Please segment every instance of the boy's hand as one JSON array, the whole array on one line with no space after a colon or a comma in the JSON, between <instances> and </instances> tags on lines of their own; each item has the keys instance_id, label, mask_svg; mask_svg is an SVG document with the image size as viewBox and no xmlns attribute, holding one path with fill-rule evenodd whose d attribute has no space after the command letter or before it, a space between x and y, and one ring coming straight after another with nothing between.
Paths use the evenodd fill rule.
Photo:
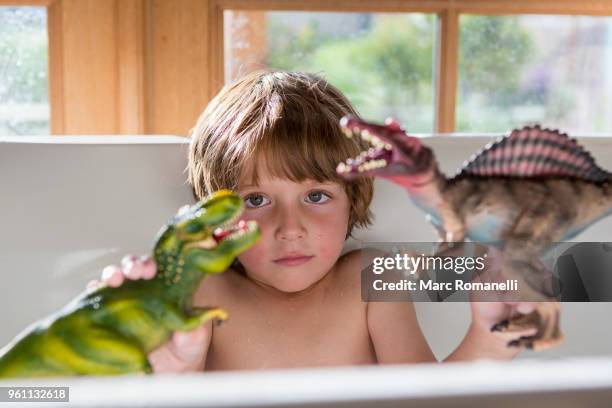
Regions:
<instances>
[{"instance_id":1,"label":"boy's hand","mask_svg":"<svg viewBox=\"0 0 612 408\"><path fill-rule=\"evenodd\" d=\"M460 345L445 361L459 361L472 360L481 358L500 359L504 360L513 358L520 352L520 348L508 347L508 343L521 337L533 336L537 333L537 328L526 328L525 330L508 332L490 331L494 325L517 314L527 314L534 310L536 302L502 301L479 301L478 296L470 292L470 304L472 321L468 332ZM481 245L475 245L475 253L470 256L482 256L487 255L486 267L473 281L492 282L501 280L502 252L491 246ZM462 245L458 245L444 251L444 256L464 256Z\"/></svg>"},{"instance_id":2,"label":"boy's hand","mask_svg":"<svg viewBox=\"0 0 612 408\"><path fill-rule=\"evenodd\" d=\"M211 321L189 332L174 332L170 340L149 354L148 359L155 373L172 373L196 371L203 371L207 352L211 337ZM121 266L111 265L104 268L101 278L102 282L95 280L88 283L87 287L94 287L104 283L111 287L118 287L122 285L126 278L132 280L144 279L148 280L154 278L157 271L155 261L147 256L126 255L121 262Z\"/></svg>"},{"instance_id":3,"label":"boy's hand","mask_svg":"<svg viewBox=\"0 0 612 408\"><path fill-rule=\"evenodd\" d=\"M471 302L472 324L485 331L490 331L494 325L518 314L530 314L535 308L535 302ZM521 331L504 332L496 331L490 333L494 334L507 342L521 338L535 335L538 328L529 328Z\"/></svg>"},{"instance_id":4,"label":"boy's hand","mask_svg":"<svg viewBox=\"0 0 612 408\"><path fill-rule=\"evenodd\" d=\"M472 317L471 329L481 337L484 342L488 337L492 340L488 342L490 353L489 357L498 358L511 358L520 352L520 349L508 347L508 343L519 338L532 336L536 334L537 330L535 327L525 328L524 330L503 332L497 331L492 332L491 329L495 324L513 317L518 314L528 314L534 310L537 303L525 301L502 301L496 302L492 301L484 302L480 302L471 295L472 300L470 305ZM492 247L487 247L487 252L488 258L486 264L486 268L477 280L492 282L501 281L502 252Z\"/></svg>"}]
</instances>

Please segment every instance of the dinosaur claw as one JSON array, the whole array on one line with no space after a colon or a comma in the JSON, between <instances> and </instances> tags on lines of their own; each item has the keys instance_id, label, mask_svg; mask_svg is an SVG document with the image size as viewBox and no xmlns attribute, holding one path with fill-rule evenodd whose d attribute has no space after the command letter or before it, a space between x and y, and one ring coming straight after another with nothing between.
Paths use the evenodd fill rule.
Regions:
<instances>
[{"instance_id":1,"label":"dinosaur claw","mask_svg":"<svg viewBox=\"0 0 612 408\"><path fill-rule=\"evenodd\" d=\"M501 331L509 326L509 320L506 319L493 325L490 329L491 332Z\"/></svg>"},{"instance_id":2,"label":"dinosaur claw","mask_svg":"<svg viewBox=\"0 0 612 408\"><path fill-rule=\"evenodd\" d=\"M386 125L392 130L398 131L402 131L402 128L400 124L396 119L392 117L388 117L385 121L385 125Z\"/></svg>"},{"instance_id":3,"label":"dinosaur claw","mask_svg":"<svg viewBox=\"0 0 612 408\"><path fill-rule=\"evenodd\" d=\"M533 350L537 349L536 344L538 340L533 336L527 336L525 337L521 337L518 339L513 340L508 342L506 346L513 348L518 348L522 347L529 350ZM544 348L546 347L542 347L540 348Z\"/></svg>"}]
</instances>

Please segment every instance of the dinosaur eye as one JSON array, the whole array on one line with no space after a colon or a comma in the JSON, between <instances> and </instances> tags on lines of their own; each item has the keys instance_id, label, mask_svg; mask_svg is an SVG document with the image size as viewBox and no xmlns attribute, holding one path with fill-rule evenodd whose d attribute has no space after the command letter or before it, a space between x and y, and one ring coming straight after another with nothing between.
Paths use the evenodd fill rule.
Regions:
<instances>
[{"instance_id":1,"label":"dinosaur eye","mask_svg":"<svg viewBox=\"0 0 612 408\"><path fill-rule=\"evenodd\" d=\"M188 224L187 224L185 228L185 231L190 234L194 234L200 232L202 229L202 224L198 222L192 222Z\"/></svg>"}]
</instances>

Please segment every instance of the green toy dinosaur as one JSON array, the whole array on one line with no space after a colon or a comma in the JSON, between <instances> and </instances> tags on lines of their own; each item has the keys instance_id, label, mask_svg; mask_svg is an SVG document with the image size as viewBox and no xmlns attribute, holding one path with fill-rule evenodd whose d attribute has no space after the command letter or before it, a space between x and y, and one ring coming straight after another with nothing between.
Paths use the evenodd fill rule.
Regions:
<instances>
[{"instance_id":1,"label":"green toy dinosaur","mask_svg":"<svg viewBox=\"0 0 612 408\"><path fill-rule=\"evenodd\" d=\"M491 243L504 250L500 279L517 279L520 293L513 298L540 302L532 313L515 317L497 324L490 329L496 331L516 331L531 327L538 328L536 335L509 342L509 346L515 346L540 349L559 344L563 338L558 326L560 304L552 297L550 281L542 278L548 273L538 259L554 247L555 242L570 240L595 222L612 213L612 175L596 165L591 155L566 134L536 126L518 129L490 144L464 164L454 177L446 178L439 169L432 150L422 144L418 138L407 135L396 122L391 120L385 125L368 123L355 117L345 117L340 123L348 137L359 137L373 144L371 149L338 165L337 172L347 180L365 176L386 178L404 187L414 203L426 213L428 218L438 231L440 240L447 242L462 242L466 237L475 242Z\"/></svg>"},{"instance_id":2,"label":"green toy dinosaur","mask_svg":"<svg viewBox=\"0 0 612 408\"><path fill-rule=\"evenodd\" d=\"M219 308L196 308L191 306L193 293L206 275L221 273L229 267L235 257L256 242L261 233L255 221L234 223L243 210L243 200L231 191L221 190L196 205L183 207L175 217L159 232L154 248L154 255L158 271L153 280L127 281L117 289L105 286L84 292L57 313L30 326L0 352L0 378L65 376L80 375L105 375L152 371L146 355L167 341L173 332L191 330L211 319L225 320L227 313Z\"/></svg>"}]
</instances>

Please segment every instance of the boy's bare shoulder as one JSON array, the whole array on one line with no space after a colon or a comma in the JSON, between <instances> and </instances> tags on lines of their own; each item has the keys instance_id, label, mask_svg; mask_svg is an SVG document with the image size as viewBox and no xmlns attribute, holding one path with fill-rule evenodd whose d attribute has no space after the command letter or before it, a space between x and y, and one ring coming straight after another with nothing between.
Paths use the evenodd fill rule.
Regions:
<instances>
[{"instance_id":1,"label":"boy's bare shoulder","mask_svg":"<svg viewBox=\"0 0 612 408\"><path fill-rule=\"evenodd\" d=\"M350 267L356 267L360 270L371 264L376 257L384 256L386 254L384 252L378 249L374 248L364 248L360 249L352 250L346 253L339 258L338 263Z\"/></svg>"},{"instance_id":2,"label":"boy's bare shoulder","mask_svg":"<svg viewBox=\"0 0 612 408\"><path fill-rule=\"evenodd\" d=\"M350 251L341 256L337 261L335 271L336 279L346 285L360 289L361 283L361 271L373 262L373 259L378 256L382 256L383 252L379 250L370 248L363 248Z\"/></svg>"}]
</instances>

